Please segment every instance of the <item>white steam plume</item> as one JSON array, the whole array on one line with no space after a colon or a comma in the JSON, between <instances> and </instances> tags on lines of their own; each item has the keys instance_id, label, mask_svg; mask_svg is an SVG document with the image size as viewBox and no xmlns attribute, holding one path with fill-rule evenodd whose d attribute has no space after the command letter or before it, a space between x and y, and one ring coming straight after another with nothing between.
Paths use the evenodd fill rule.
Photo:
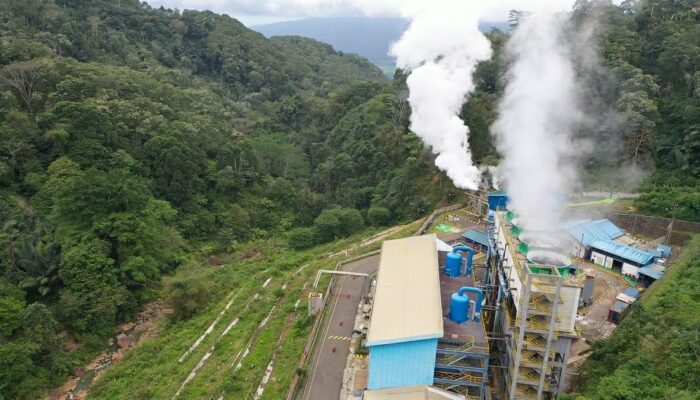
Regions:
<instances>
[{"instance_id":1,"label":"white steam plume","mask_svg":"<svg viewBox=\"0 0 700 400\"><path fill-rule=\"evenodd\" d=\"M572 140L574 128L583 119L577 102L576 79L569 49L564 42L563 31L566 15L540 10L527 15L520 23L507 45L506 52L513 60L504 95L499 106L499 117L491 128L497 139L497 147L503 158L498 170L511 199L511 204L525 230L553 230L560 220L564 195L570 192L577 179L575 164L576 150Z\"/></svg>"},{"instance_id":2,"label":"white steam plume","mask_svg":"<svg viewBox=\"0 0 700 400\"><path fill-rule=\"evenodd\" d=\"M490 41L478 30L479 10L469 1L437 0L431 2L430 7L422 9L413 15L411 24L399 41L392 46L391 52L397 59L397 66L411 71L407 81L411 111L411 128L436 155L435 165L446 173L458 188L477 190L480 180L480 170L473 164L468 142L468 128L458 116L468 94L475 88L472 74L478 62L489 59L491 55Z\"/></svg>"}]
</instances>

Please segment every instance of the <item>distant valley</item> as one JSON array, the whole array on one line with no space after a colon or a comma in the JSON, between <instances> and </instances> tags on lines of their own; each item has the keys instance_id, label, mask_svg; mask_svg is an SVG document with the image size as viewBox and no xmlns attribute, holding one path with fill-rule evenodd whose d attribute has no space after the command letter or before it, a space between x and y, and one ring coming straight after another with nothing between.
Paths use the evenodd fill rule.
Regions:
<instances>
[{"instance_id":1,"label":"distant valley","mask_svg":"<svg viewBox=\"0 0 700 400\"><path fill-rule=\"evenodd\" d=\"M337 17L339 18L311 18L253 26L250 28L269 37L275 36L292 35L307 37L330 44L337 50L347 53L354 53L365 57L378 66L388 75L392 76L395 69L395 60L388 54L391 44L399 39L402 33L409 26L409 21L401 18ZM505 31L509 30L508 22L483 22L480 27L482 31L487 32L494 28Z\"/></svg>"}]
</instances>

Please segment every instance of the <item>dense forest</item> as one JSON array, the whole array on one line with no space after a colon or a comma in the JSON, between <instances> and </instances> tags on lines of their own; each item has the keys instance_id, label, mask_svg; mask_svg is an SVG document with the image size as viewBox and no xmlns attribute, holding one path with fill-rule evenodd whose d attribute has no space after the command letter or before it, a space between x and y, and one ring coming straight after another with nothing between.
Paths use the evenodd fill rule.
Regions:
<instances>
[{"instance_id":1,"label":"dense forest","mask_svg":"<svg viewBox=\"0 0 700 400\"><path fill-rule=\"evenodd\" d=\"M433 165L433 156L408 129L409 113L405 75L399 70L391 81L376 67L361 57L338 52L327 45L300 37L265 38L229 17L207 12L156 9L134 0L0 0L0 398L15 399L33 398L59 384L92 348L101 347L115 322L130 319L143 303L157 295L161 279L199 249L234 252L242 241L275 238L295 248L309 247L360 231L367 225L386 225L424 215L436 204L456 201L463 195ZM592 20L600 21L595 30L604 71L590 74L592 97L605 99L623 122L584 134L608 135L616 150L615 159L592 159L586 169L596 176L622 161L654 172L644 183L638 207L644 213L700 220L700 195L697 188L700 171L700 24L692 1L626 1L619 7L605 2L578 1L571 29L580 29ZM495 118L507 61L501 55L508 33L495 30L488 34L495 56L476 69L477 87L461 112L471 129L470 142L476 162L486 166L499 163L488 128ZM85 345L79 351L65 351L64 343L77 341Z\"/></svg>"}]
</instances>

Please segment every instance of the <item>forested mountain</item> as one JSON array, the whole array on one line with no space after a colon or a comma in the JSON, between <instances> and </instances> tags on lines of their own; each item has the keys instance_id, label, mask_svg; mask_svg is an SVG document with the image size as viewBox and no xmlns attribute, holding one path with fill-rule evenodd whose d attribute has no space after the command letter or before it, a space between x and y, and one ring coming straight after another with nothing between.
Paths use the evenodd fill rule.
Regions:
<instances>
[{"instance_id":1,"label":"forested mountain","mask_svg":"<svg viewBox=\"0 0 700 400\"><path fill-rule=\"evenodd\" d=\"M300 37L265 38L230 18L208 12L157 10L137 1L0 0L0 399L32 399L59 383L95 349L102 347L115 322L131 318L143 302L156 296L161 276L177 267L196 248L232 250L242 241L273 237L283 241L291 229L295 246L308 246L361 230L367 220L380 224L415 217L455 190L432 166L432 156L406 128L408 115L403 81L389 82L380 70L362 57L338 53L328 45ZM80 351L64 351L64 342L83 343Z\"/></svg>"},{"instance_id":2,"label":"forested mountain","mask_svg":"<svg viewBox=\"0 0 700 400\"><path fill-rule=\"evenodd\" d=\"M409 112L404 74L399 71L391 81L366 59L338 52L328 45L300 37L265 38L231 18L207 12L154 9L136 0L0 0L0 399L33 399L57 384L94 349L101 347L115 322L130 319L144 302L156 296L161 279L199 249L233 252L242 241L273 238L283 245L306 247L357 232L367 224L390 224L423 215L437 203L458 200L462 194L433 166L433 156L408 129ZM700 168L700 96L698 11L690 2L626 2L620 7L601 2L578 2L575 15L582 23L593 15L601 21L596 30L607 75L596 75L595 96L609 99L625 122L615 138L620 138L618 159L656 169L638 206L645 212L700 220L698 177ZM495 30L489 34L495 57L476 68L477 87L461 112L471 129L470 144L478 164L495 164L499 161L488 129L496 116L507 61L500 56L508 34ZM587 169L616 165L616 159L595 160ZM67 351L63 344L76 341L84 345L79 351Z\"/></svg>"}]
</instances>

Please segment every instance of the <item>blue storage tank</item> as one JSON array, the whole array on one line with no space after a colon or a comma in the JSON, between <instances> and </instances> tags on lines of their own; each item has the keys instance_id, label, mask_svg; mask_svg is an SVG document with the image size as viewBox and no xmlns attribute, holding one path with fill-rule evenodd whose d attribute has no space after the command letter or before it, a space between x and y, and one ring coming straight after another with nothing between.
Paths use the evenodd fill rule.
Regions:
<instances>
[{"instance_id":1,"label":"blue storage tank","mask_svg":"<svg viewBox=\"0 0 700 400\"><path fill-rule=\"evenodd\" d=\"M446 257L446 272L447 276L452 277L457 277L460 275L462 263L462 257L460 253L454 252L449 252Z\"/></svg>"},{"instance_id":2,"label":"blue storage tank","mask_svg":"<svg viewBox=\"0 0 700 400\"><path fill-rule=\"evenodd\" d=\"M462 323L468 320L469 306L470 298L466 295L458 293L454 293L451 297L449 315L449 319L457 323Z\"/></svg>"}]
</instances>

